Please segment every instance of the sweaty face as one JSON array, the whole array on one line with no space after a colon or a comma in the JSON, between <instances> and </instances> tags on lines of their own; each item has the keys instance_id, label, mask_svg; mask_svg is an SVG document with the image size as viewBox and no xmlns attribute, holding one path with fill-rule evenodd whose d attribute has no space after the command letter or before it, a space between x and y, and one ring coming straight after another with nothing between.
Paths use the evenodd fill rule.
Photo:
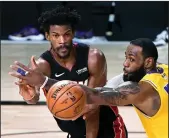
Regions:
<instances>
[{"instance_id":1,"label":"sweaty face","mask_svg":"<svg viewBox=\"0 0 169 138\"><path fill-rule=\"evenodd\" d=\"M123 77L124 81L130 81L139 82L143 77L144 75L145 77L146 72L144 68L144 59L142 53L142 48L138 46L129 45L127 48L126 53L125 51L125 56L126 58L123 64L124 68L123 69L124 73Z\"/></svg>"},{"instance_id":2,"label":"sweaty face","mask_svg":"<svg viewBox=\"0 0 169 138\"><path fill-rule=\"evenodd\" d=\"M73 46L72 44L72 40L74 36L74 34L72 30L71 26L67 25L51 25L49 30L49 34L47 36L48 39L51 43L52 48L54 52L55 52L57 56L64 59L69 57L71 51Z\"/></svg>"}]
</instances>

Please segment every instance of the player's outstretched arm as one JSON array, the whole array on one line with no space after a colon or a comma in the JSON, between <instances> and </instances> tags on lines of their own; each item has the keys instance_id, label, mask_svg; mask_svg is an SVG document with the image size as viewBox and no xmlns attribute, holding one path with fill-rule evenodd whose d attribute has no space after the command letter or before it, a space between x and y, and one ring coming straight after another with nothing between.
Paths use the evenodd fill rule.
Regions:
<instances>
[{"instance_id":1,"label":"player's outstretched arm","mask_svg":"<svg viewBox=\"0 0 169 138\"><path fill-rule=\"evenodd\" d=\"M19 92L20 94L23 98L28 104L35 104L39 101L40 91L39 87L38 87L37 83L39 84L40 82L40 85L42 80L43 82L44 75L49 76L50 76L50 67L46 61L40 58L36 61L35 60L33 56L32 57L28 66L26 66L21 63L16 61L13 66L12 64L10 67L17 72L12 72L8 73L15 77L19 78L19 79L15 84L19 86ZM27 73L28 72L26 77L25 75L26 71ZM33 73L31 72L35 72L35 74Z\"/></svg>"},{"instance_id":2,"label":"player's outstretched arm","mask_svg":"<svg viewBox=\"0 0 169 138\"><path fill-rule=\"evenodd\" d=\"M106 105L116 105L118 106L123 105L134 104L137 100L139 96L140 92L140 88L138 83L134 82L132 82L128 81L123 83L119 86L116 88L96 87L98 88L92 89L87 87L83 85L80 86L85 90L87 99L87 104L91 104Z\"/></svg>"},{"instance_id":3,"label":"player's outstretched arm","mask_svg":"<svg viewBox=\"0 0 169 138\"><path fill-rule=\"evenodd\" d=\"M116 88L100 87L94 88L90 88L84 85L82 85L78 84L85 90L87 100L87 104L108 105L115 105L119 106L124 105L133 104L143 99L142 97L145 97L141 93L140 85L138 83L129 81L123 83ZM59 81L55 80L49 78L44 88L47 90L51 89L50 88L53 84L58 82Z\"/></svg>"},{"instance_id":4,"label":"player's outstretched arm","mask_svg":"<svg viewBox=\"0 0 169 138\"><path fill-rule=\"evenodd\" d=\"M83 85L80 85L81 87L85 89L87 99L87 103L89 104L108 105L124 105L131 104L141 97L139 97L140 89L139 84L138 84L134 82L125 82L120 85L120 86L116 88L112 88L98 87L94 89L88 87ZM15 64L11 66L12 69L16 71L18 70L18 66L29 72L26 76L24 76L16 72L9 72L10 75L17 78L24 80L24 83L34 87L35 86L39 88L42 86L45 81L45 77L42 72L39 71L35 69L31 69L21 63L17 62L15 62ZM48 91L52 85L58 81L49 78L44 88Z\"/></svg>"},{"instance_id":5,"label":"player's outstretched arm","mask_svg":"<svg viewBox=\"0 0 169 138\"><path fill-rule=\"evenodd\" d=\"M85 90L87 98L87 103L91 104L106 105L121 105L134 104L132 103L142 98L142 94L140 98L140 89L139 84L138 84L134 82L125 82L122 84L117 88L111 88L99 87L95 89L89 88L86 86L81 85ZM16 72L9 72L9 74L17 78L22 79L24 80L25 84L27 84L31 86L37 86L39 89L45 81L45 77L43 73L38 70L36 70L37 67L33 69L31 69L21 63L17 62L15 62L15 65L12 65L11 68L16 71L18 70L18 66L29 72L26 76L24 76ZM49 78L44 88L48 91L51 86L55 83L59 81L51 79L50 79ZM37 64L35 63L34 63L32 64Z\"/></svg>"}]
</instances>

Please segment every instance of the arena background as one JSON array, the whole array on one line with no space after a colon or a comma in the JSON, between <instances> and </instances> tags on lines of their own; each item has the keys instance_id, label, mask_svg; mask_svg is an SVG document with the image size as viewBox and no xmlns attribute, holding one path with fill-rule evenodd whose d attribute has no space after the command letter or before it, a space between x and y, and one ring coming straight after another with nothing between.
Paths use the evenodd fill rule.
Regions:
<instances>
[{"instance_id":1,"label":"arena background","mask_svg":"<svg viewBox=\"0 0 169 138\"><path fill-rule=\"evenodd\" d=\"M9 40L8 36L13 33L16 32L26 25L31 24L38 26L37 22L37 18L41 11L51 8L59 3L57 2L3 2L1 6L2 7L1 28L2 41L1 42L1 112L1 137L4 138L45 138L45 137L52 138L66 138L66 134L61 132L52 116L49 112L45 103L45 98L42 93L38 105L26 105L19 93L17 88L14 83L15 79L7 74L10 70L9 66L16 60L17 60L27 65L32 54L38 56L50 46L46 40L38 41L13 41ZM79 26L79 30L87 31L92 29L94 34L93 37L103 37L108 39L109 41L99 39L99 41L95 41L92 39L74 39L77 41L89 43L90 45L103 51L106 57L108 66L108 79L122 72L122 64L124 60L124 51L130 40L140 37L147 37L155 40L157 35L166 28L168 16L168 4L164 2L115 2L116 4L113 11L111 5L112 2L80 2L62 2L62 4L70 5L79 9L84 18L81 26ZM132 107L128 106L124 107L119 107L120 113L124 118L129 134L129 138L147 138L144 130L137 115ZM158 46L159 56L159 61L168 64L168 43ZM111 23L108 19L111 12L116 16L117 21ZM107 31L112 31L113 35L111 36L105 35ZM84 10L86 6L91 6L88 11Z\"/></svg>"}]
</instances>

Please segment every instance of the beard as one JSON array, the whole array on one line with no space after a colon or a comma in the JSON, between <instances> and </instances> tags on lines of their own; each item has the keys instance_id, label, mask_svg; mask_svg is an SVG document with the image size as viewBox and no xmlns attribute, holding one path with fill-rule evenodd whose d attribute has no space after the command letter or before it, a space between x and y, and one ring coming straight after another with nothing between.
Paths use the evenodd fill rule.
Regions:
<instances>
[{"instance_id":1,"label":"beard","mask_svg":"<svg viewBox=\"0 0 169 138\"><path fill-rule=\"evenodd\" d=\"M146 74L146 72L143 66L141 68L133 72L128 73L127 75L123 75L123 79L124 81L128 81L139 82Z\"/></svg>"},{"instance_id":2,"label":"beard","mask_svg":"<svg viewBox=\"0 0 169 138\"><path fill-rule=\"evenodd\" d=\"M55 53L55 55L56 53L58 57L62 59L65 59L69 57L72 49L73 47L73 45L71 44L69 45L63 45L57 48L53 49ZM62 49L66 49L68 51L65 53L61 52Z\"/></svg>"}]
</instances>

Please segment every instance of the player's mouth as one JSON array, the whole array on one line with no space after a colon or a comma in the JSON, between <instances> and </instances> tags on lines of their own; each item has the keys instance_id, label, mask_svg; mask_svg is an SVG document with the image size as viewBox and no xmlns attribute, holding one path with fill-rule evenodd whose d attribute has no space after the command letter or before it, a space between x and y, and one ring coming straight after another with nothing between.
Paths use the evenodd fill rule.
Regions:
<instances>
[{"instance_id":1,"label":"player's mouth","mask_svg":"<svg viewBox=\"0 0 169 138\"><path fill-rule=\"evenodd\" d=\"M69 51L69 47L63 46L58 49L61 53L67 53Z\"/></svg>"},{"instance_id":2,"label":"player's mouth","mask_svg":"<svg viewBox=\"0 0 169 138\"><path fill-rule=\"evenodd\" d=\"M124 75L127 75L128 73L125 69L124 67L123 70Z\"/></svg>"},{"instance_id":3,"label":"player's mouth","mask_svg":"<svg viewBox=\"0 0 169 138\"><path fill-rule=\"evenodd\" d=\"M59 49L61 50L59 51L63 52L67 52L69 50L65 47Z\"/></svg>"}]
</instances>

